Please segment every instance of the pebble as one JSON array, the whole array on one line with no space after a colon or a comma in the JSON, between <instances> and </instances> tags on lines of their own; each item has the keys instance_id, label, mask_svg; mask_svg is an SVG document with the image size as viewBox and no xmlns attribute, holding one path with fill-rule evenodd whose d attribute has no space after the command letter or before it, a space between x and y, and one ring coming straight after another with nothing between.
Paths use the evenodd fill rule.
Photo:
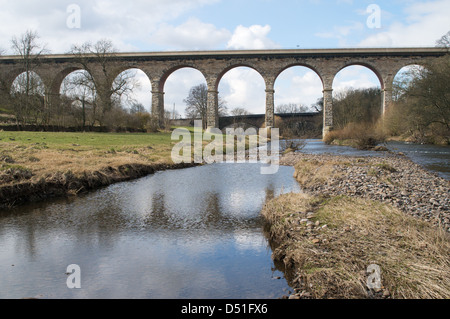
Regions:
<instances>
[{"instance_id":1,"label":"pebble","mask_svg":"<svg viewBox=\"0 0 450 319\"><path fill-rule=\"evenodd\" d=\"M334 165L335 170L340 176L309 187L304 187L304 190L322 195L336 196L341 195L363 197L388 203L411 215L433 223L450 232L450 182L434 173L423 168L406 157L387 153L382 156L364 157L318 154L288 153L281 158L280 164L293 166L303 160L315 160L319 162L327 162L339 160L346 162L352 161L355 165ZM308 212L307 219L313 218L315 214ZM376 177L372 176L374 171L378 172ZM306 223L311 227L314 223ZM306 219L302 219L303 224Z\"/></svg>"}]
</instances>

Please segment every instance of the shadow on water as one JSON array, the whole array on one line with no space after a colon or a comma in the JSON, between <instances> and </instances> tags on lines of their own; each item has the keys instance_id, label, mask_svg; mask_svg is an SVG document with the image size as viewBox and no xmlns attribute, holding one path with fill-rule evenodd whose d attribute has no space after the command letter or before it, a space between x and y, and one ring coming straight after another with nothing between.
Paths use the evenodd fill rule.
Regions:
<instances>
[{"instance_id":1,"label":"shadow on water","mask_svg":"<svg viewBox=\"0 0 450 319\"><path fill-rule=\"evenodd\" d=\"M180 170L161 172L132 182L120 183L80 197L21 207L0 214L0 298L20 298L41 295L45 298L234 298L279 298L290 288L284 280L273 279L284 275L271 261L271 248L263 232L264 221L260 214L264 201L287 192L299 192L300 188L293 177L293 168L282 166L276 175L260 175L260 164L216 164ZM75 263L81 267L81 289L67 289L66 267Z\"/></svg>"}]
</instances>

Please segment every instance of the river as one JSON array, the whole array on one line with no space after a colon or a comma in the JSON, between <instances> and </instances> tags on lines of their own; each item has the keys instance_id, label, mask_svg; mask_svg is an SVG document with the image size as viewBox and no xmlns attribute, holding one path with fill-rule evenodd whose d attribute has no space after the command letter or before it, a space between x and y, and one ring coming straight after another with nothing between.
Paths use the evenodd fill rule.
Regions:
<instances>
[{"instance_id":1,"label":"river","mask_svg":"<svg viewBox=\"0 0 450 319\"><path fill-rule=\"evenodd\" d=\"M0 213L0 298L26 298L30 297L49 298L148 298L180 299L221 298L255 299L280 298L289 288L281 272L271 261L271 249L263 231L263 220L260 213L265 200L286 192L299 192L300 188L293 177L293 167L281 167L277 175L260 175L260 164L213 164L206 166L161 172L135 181L116 184L80 197L25 206ZM80 266L81 289L68 289L66 267L73 264Z\"/></svg>"}]
</instances>

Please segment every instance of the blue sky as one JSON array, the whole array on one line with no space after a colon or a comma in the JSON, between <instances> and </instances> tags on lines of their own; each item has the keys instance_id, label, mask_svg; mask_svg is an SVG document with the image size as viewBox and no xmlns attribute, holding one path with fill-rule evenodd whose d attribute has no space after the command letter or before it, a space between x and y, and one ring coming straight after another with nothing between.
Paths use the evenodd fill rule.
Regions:
<instances>
[{"instance_id":1,"label":"blue sky","mask_svg":"<svg viewBox=\"0 0 450 319\"><path fill-rule=\"evenodd\" d=\"M66 53L74 43L93 42L103 38L111 39L120 52L139 51L254 49L336 48L351 47L394 47L435 46L435 41L450 30L450 0L393 0L389 1L363 0L162 0L137 0L133 1L111 0L58 0L0 0L0 47L6 54L10 53L10 39L30 29L35 30L40 34L41 40L52 53ZM234 69L225 75L219 88L221 96L227 101L229 108L244 107L253 113L264 113L264 85L260 76L248 69ZM295 68L282 74L277 82L275 104L298 103L309 105L321 97L321 87L317 77L309 69ZM172 110L174 103L179 113L184 114L184 100L190 87L205 81L195 70L183 69L169 77L166 87L166 106ZM379 85L376 77L361 66L343 70L336 79L334 87L336 92L347 87L366 87ZM139 73L141 88L136 94L135 98L149 110L151 97L148 79ZM70 5L75 6L80 12L68 10ZM368 12L374 5L377 10ZM79 23L74 25L70 21Z\"/></svg>"}]
</instances>

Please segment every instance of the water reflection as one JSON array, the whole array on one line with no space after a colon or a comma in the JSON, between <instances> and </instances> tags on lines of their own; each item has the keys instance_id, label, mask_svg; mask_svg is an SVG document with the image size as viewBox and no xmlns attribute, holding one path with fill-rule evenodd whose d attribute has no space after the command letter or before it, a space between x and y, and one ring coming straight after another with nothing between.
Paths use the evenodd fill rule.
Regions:
<instances>
[{"instance_id":1,"label":"water reflection","mask_svg":"<svg viewBox=\"0 0 450 319\"><path fill-rule=\"evenodd\" d=\"M259 164L216 164L183 170L163 172L135 181L117 184L81 197L28 206L0 213L0 298L18 298L42 295L46 298L278 298L288 286L284 280L272 280L273 275L282 276L275 268L270 258L271 250L262 232L263 224L260 212L266 198L272 198L283 192L300 192L299 187L293 178L293 168L283 166L277 175L261 175ZM82 270L82 290L69 290L66 286L66 267L70 264L79 264Z\"/></svg>"}]
</instances>

